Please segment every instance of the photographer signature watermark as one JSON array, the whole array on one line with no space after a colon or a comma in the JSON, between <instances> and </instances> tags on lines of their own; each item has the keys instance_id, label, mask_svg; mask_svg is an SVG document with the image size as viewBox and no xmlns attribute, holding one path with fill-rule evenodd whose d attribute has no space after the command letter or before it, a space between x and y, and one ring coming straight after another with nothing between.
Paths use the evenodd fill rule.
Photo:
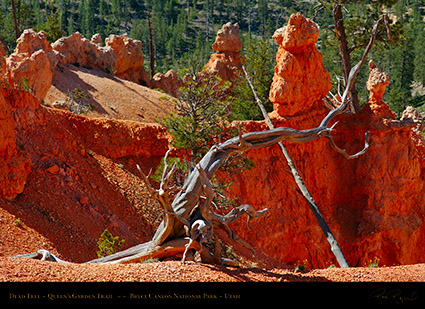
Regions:
<instances>
[{"instance_id":1,"label":"photographer signature watermark","mask_svg":"<svg viewBox=\"0 0 425 309\"><path fill-rule=\"evenodd\" d=\"M392 303L399 304L403 304L418 301L418 294L416 291L410 292L404 292L400 289L393 289L379 288L370 294L369 299L370 302L378 303L383 304Z\"/></svg>"}]
</instances>

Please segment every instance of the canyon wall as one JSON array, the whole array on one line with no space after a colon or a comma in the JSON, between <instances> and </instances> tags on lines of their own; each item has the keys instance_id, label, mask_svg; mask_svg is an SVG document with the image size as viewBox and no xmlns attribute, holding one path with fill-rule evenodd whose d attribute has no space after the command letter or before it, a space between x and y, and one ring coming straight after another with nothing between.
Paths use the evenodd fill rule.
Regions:
<instances>
[{"instance_id":1,"label":"canyon wall","mask_svg":"<svg viewBox=\"0 0 425 309\"><path fill-rule=\"evenodd\" d=\"M27 179L31 169L31 158L17 146L14 128L14 122L11 107L7 102L2 92L0 90L0 197L9 200L14 198L18 194L23 192Z\"/></svg>"},{"instance_id":2,"label":"canyon wall","mask_svg":"<svg viewBox=\"0 0 425 309\"><path fill-rule=\"evenodd\" d=\"M388 76L382 72L371 61L369 80L367 86L370 92L370 102L357 114L346 114L337 117L333 134L337 145L352 154L363 149L365 131L370 133L370 148L365 154L355 159L349 160L333 150L325 138L302 144L284 143L296 165L300 174L335 236L350 266L368 266L375 257L380 258L380 266L425 262L423 246L425 238L424 183L425 154L423 150L424 141L421 135L414 130L415 126L409 118L399 122L381 98L389 81ZM258 209L269 208L268 214L251 223L252 229L247 230L245 223L235 223L237 234L263 252L289 264L302 264L305 259L310 267L326 267L337 263L318 224L295 183L284 158L277 145L269 148L248 151L247 156L256 163L255 168L233 177L232 196L238 199L241 204L248 203ZM322 57L314 45L318 37L319 26L297 13L291 16L287 26L276 31L274 38L279 45L274 79L270 92L270 99L274 105L274 110L270 115L276 127L282 126L303 129L316 127L329 111L322 100L331 88L329 76L321 61ZM264 122L247 121L241 123L246 132L266 129Z\"/></svg>"}]
</instances>

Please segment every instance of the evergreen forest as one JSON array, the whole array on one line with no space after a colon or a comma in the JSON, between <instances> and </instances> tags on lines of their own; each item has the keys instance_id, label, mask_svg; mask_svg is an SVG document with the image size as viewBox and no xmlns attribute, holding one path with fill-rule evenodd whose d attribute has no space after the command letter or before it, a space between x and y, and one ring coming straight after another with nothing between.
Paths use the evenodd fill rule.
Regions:
<instances>
[{"instance_id":1,"label":"evergreen forest","mask_svg":"<svg viewBox=\"0 0 425 309\"><path fill-rule=\"evenodd\" d=\"M243 48L242 52L250 65L249 72L259 79L256 86L260 95L266 100L273 75L277 45L271 38L275 30L285 25L291 13L299 12L315 21L322 28L317 47L323 55L323 61L330 73L336 91L344 76L341 67L341 57L336 34L333 4L338 3L342 4L342 14L348 45L348 52L352 63L357 62L367 42L374 21L385 12L390 19L391 38L382 30L370 57L385 72L389 74L391 82L387 89L384 99L399 116L408 104L423 111L425 106L425 59L423 55L425 48L425 0L376 0L372 1L350 0L214 0L48 0L0 0L0 39L9 53L13 51L17 38L24 29L31 28L37 31L44 30L51 42L77 31L89 39L97 32L104 38L111 34L127 34L132 38L142 41L147 73L164 72L173 69L182 77L187 72L191 73L201 70L212 52L211 46L218 30L225 22L239 23ZM362 70L356 83L360 104L365 104L368 94L365 84L368 76L367 65ZM150 45L151 37L155 62L154 72L150 72Z\"/></svg>"}]
</instances>

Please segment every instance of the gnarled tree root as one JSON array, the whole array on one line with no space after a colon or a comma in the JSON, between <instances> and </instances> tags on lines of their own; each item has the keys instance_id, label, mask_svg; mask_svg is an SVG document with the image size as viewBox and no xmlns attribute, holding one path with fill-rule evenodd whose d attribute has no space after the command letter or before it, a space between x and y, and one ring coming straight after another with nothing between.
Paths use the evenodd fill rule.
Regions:
<instances>
[{"instance_id":1,"label":"gnarled tree root","mask_svg":"<svg viewBox=\"0 0 425 309\"><path fill-rule=\"evenodd\" d=\"M185 250L189 250L192 249L197 251L201 248L197 241L192 241L187 237L175 239L158 246L154 245L151 241L137 245L125 250L112 254L108 256L85 262L90 264L101 263L115 264L120 263L128 263L141 262L152 259L161 259L178 256L182 256ZM44 261L48 261L66 263L70 263L57 257L49 251L43 249L33 253L17 255L13 257L36 259Z\"/></svg>"}]
</instances>

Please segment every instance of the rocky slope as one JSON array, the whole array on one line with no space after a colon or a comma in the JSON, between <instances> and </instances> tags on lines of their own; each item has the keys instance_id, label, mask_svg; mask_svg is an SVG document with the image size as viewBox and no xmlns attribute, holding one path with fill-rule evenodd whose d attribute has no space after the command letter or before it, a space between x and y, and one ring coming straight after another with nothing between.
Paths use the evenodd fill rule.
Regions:
<instances>
[{"instance_id":1,"label":"rocky slope","mask_svg":"<svg viewBox=\"0 0 425 309\"><path fill-rule=\"evenodd\" d=\"M155 206L149 205L150 201L139 178L135 174L135 163L140 164L147 172L158 164L160 159L168 149L168 138L163 128L158 125L130 121L89 118L43 106L38 99L28 92L3 90L2 94L8 98L8 103L12 105L16 136L16 144L23 153L30 158L31 166L26 169L25 180L20 186L26 186L23 192L15 192L15 196L7 195L8 200L1 200L2 207L49 239L62 255L76 261L83 261L96 257L93 249L100 234L106 228L127 241L125 245L134 245L149 238L158 216ZM12 182L3 186L11 188Z\"/></svg>"},{"instance_id":2,"label":"rocky slope","mask_svg":"<svg viewBox=\"0 0 425 309\"><path fill-rule=\"evenodd\" d=\"M105 228L124 239L127 247L149 239L159 217L158 211L146 193L134 169L137 162L148 172L156 167L169 146L169 137L161 126L152 123L156 117L161 117L173 110L173 103L168 96L140 85L96 69L81 68L78 63L85 59L75 60L78 66L64 63L64 51L59 53L48 44L44 34L28 30L23 33L13 54L7 58L3 66L3 80L15 89L0 89L0 123L2 135L0 151L1 171L1 207L6 217L15 219L3 222L8 231L35 231L31 237L37 241L30 245L19 237L14 241L13 233L4 234L0 243L2 255L33 251L36 244L52 249L60 255L72 261L85 261L96 257L97 239ZM65 100L68 92L76 88L86 91L94 108L87 117L46 106L57 100ZM60 59L47 67L39 67L39 62L31 60L34 54L39 54L48 59ZM92 48L96 45L74 35L83 45ZM16 72L28 77L24 86L18 78ZM18 56L22 59L16 67L10 65ZM74 42L74 50L81 46ZM24 65L30 60L31 66ZM51 80L44 78L47 73Z\"/></svg>"},{"instance_id":3,"label":"rocky slope","mask_svg":"<svg viewBox=\"0 0 425 309\"><path fill-rule=\"evenodd\" d=\"M44 99L44 103L51 106L56 106L55 102L69 101L69 93L77 89L83 91L86 95L86 103L93 107L87 111L86 115L90 117L116 119L130 120L147 123L152 123L174 110L175 99L167 94L153 90L130 81L122 79L97 69L90 69L79 67L70 64L65 66L56 68L54 74L52 84Z\"/></svg>"}]
</instances>

